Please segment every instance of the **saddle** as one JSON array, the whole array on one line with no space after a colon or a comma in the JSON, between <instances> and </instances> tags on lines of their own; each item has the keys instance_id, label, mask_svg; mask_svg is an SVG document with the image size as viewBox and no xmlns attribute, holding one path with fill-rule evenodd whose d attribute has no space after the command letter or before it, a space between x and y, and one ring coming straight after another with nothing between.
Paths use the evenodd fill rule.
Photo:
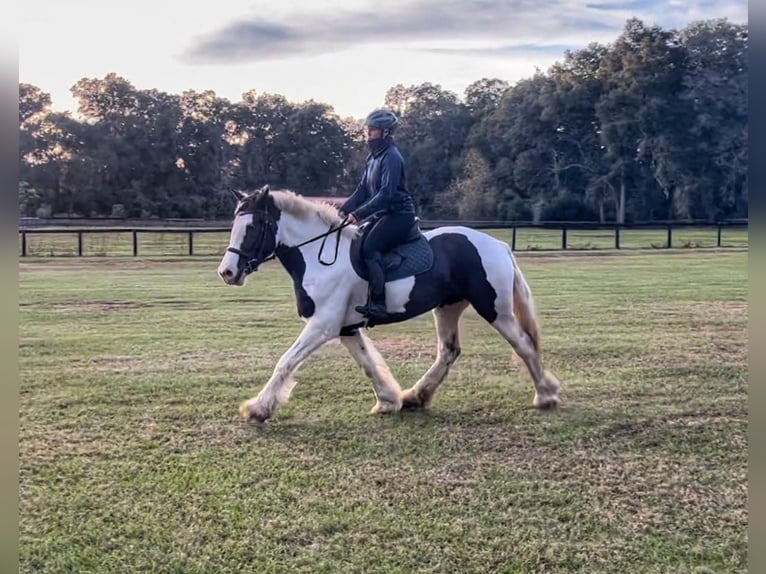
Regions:
<instances>
[{"instance_id":1,"label":"saddle","mask_svg":"<svg viewBox=\"0 0 766 574\"><path fill-rule=\"evenodd\" d=\"M382 255L382 263L386 282L393 281L426 272L430 270L434 260L433 251L428 240L419 229L419 220L416 219L404 241ZM364 280L368 280L367 271L362 256L362 247L365 236L366 227L372 223L366 222L360 228L360 232L352 241L350 249L350 258L355 272Z\"/></svg>"}]
</instances>

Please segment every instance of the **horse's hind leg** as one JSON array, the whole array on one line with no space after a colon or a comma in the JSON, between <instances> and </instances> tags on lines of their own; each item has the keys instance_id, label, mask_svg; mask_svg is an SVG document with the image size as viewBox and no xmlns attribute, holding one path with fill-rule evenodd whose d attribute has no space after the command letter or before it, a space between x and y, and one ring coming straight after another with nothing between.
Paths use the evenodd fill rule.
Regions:
<instances>
[{"instance_id":1,"label":"horse's hind leg","mask_svg":"<svg viewBox=\"0 0 766 574\"><path fill-rule=\"evenodd\" d=\"M377 400L376 405L372 408L371 413L386 413L399 411L401 407L400 387L387 365L369 338L364 335L358 328L353 335L341 336L340 340L363 369L365 373L372 381L374 392Z\"/></svg>"},{"instance_id":2,"label":"horse's hind leg","mask_svg":"<svg viewBox=\"0 0 766 574\"><path fill-rule=\"evenodd\" d=\"M436 325L438 338L437 356L435 361L419 381L411 388L402 393L402 409L408 409L427 408L432 402L434 393L447 377L450 368L458 358L461 352L459 337L459 319L468 304L466 300L454 304L434 309L433 313Z\"/></svg>"},{"instance_id":3,"label":"horse's hind leg","mask_svg":"<svg viewBox=\"0 0 766 574\"><path fill-rule=\"evenodd\" d=\"M539 326L537 322L535 306L530 289L520 269L513 264L512 272L508 273L507 268L493 268L491 282L495 296L494 301L488 298L482 289L469 299L479 314L493 326L510 344L525 364L534 382L535 394L533 405L540 409L556 407L559 403L560 382L553 374L543 369L541 355ZM508 253L512 263L513 258L508 247Z\"/></svg>"},{"instance_id":4,"label":"horse's hind leg","mask_svg":"<svg viewBox=\"0 0 766 574\"><path fill-rule=\"evenodd\" d=\"M496 320L491 323L511 345L524 362L534 382L535 390L533 405L540 409L555 408L560 402L559 394L560 384L553 374L543 369L540 352L532 338L521 327L515 316L511 313L498 315Z\"/></svg>"}]
</instances>

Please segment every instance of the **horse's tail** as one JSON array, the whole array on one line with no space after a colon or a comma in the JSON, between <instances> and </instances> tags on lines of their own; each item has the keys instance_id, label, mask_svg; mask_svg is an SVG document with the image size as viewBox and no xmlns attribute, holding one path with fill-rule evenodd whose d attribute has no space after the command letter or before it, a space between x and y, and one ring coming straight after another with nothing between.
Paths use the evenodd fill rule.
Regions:
<instances>
[{"instance_id":1,"label":"horse's tail","mask_svg":"<svg viewBox=\"0 0 766 574\"><path fill-rule=\"evenodd\" d=\"M520 268L514 262L513 299L513 311L520 326L530 339L536 352L540 353L541 348L540 335L540 329L537 321L535 303L530 289ZM508 250L511 255L511 261L515 262L511 249L507 246Z\"/></svg>"}]
</instances>

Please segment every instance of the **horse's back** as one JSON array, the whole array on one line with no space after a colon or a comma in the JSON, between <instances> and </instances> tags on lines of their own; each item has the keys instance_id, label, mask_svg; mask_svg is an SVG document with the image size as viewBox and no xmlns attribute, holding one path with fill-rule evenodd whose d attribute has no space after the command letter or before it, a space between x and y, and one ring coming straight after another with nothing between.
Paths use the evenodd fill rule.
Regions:
<instances>
[{"instance_id":1,"label":"horse's back","mask_svg":"<svg viewBox=\"0 0 766 574\"><path fill-rule=\"evenodd\" d=\"M453 243L457 246L462 246L467 251L466 255L471 254L475 250L480 257L500 257L504 259L506 255L511 252L507 244L482 231L464 226L443 226L425 232L424 235L434 248L440 241L434 242L435 238L440 237ZM466 240L460 239L461 236ZM472 246L472 250L468 245ZM468 244L464 241L467 240Z\"/></svg>"}]
</instances>

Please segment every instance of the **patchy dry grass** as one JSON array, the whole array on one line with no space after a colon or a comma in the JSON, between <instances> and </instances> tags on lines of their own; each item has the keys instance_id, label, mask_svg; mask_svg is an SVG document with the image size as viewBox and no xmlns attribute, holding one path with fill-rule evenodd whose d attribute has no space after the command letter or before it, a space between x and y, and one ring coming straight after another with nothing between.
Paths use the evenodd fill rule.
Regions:
<instances>
[{"instance_id":1,"label":"patchy dry grass","mask_svg":"<svg viewBox=\"0 0 766 574\"><path fill-rule=\"evenodd\" d=\"M462 323L464 352L430 411L386 417L366 415L373 401L370 385L340 344L327 345L301 369L293 397L273 423L258 429L239 422L238 402L255 394L300 329L287 275L270 263L243 290L222 286L215 276L216 260L179 261L111 260L31 261L20 266L20 554L22 572L589 572L745 572L747 544L747 253L684 253L621 256L518 258L537 298L546 364L564 380L562 408L546 414L530 409L533 390L527 375L516 368L506 343L470 310ZM430 316L369 332L404 387L411 385L433 361L435 339Z\"/></svg>"}]
</instances>

